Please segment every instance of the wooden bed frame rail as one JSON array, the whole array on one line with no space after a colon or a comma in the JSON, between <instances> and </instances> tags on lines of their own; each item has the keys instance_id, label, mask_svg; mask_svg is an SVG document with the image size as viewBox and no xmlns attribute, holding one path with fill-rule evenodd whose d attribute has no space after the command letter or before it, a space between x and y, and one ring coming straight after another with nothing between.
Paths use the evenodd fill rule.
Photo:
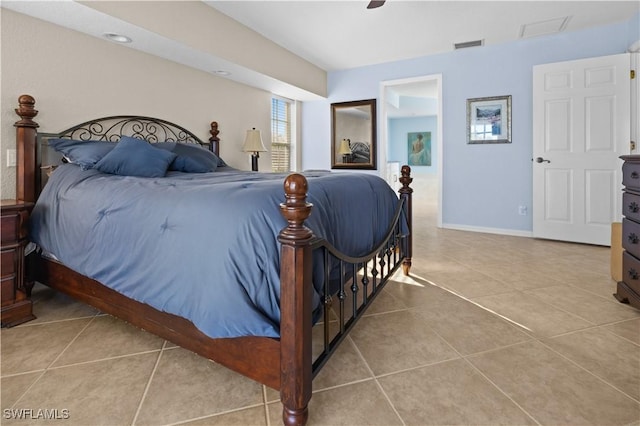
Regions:
<instances>
[{"instance_id":1,"label":"wooden bed frame rail","mask_svg":"<svg viewBox=\"0 0 640 426\"><path fill-rule=\"evenodd\" d=\"M281 244L280 278L281 282L281 310L280 339L253 336L245 337L212 339L201 332L189 321L128 298L96 281L71 270L60 263L35 253L28 259L29 277L87 304L148 331L279 391L283 407L283 422L287 425L304 425L308 419L308 404L311 398L313 377L312 342L312 254L318 240L304 224L313 206L306 201L308 184L304 176L293 173L286 178L284 184L285 201L279 207L288 224L279 234L278 239ZM37 160L37 123L33 120L37 114L34 97L21 95L16 113L22 118L15 123L18 155L17 172L17 200L35 201L39 192L35 177L41 167ZM381 276L380 289L396 268L402 265L404 273L408 275L411 264L412 241L410 235L402 237L399 246L387 251L387 257L396 259L394 265L389 265L386 278ZM405 165L402 170L400 195L405 218L411 231L411 200L412 196L410 168ZM219 151L217 122L212 122L209 141L213 152ZM372 253L370 257L375 259L380 253Z\"/></svg>"}]
</instances>

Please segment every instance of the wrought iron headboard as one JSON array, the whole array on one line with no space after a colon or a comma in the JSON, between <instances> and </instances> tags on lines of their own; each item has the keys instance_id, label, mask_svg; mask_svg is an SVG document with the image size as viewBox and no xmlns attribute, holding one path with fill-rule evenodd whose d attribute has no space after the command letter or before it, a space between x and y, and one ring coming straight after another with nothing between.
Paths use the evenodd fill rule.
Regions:
<instances>
[{"instance_id":1,"label":"wrought iron headboard","mask_svg":"<svg viewBox=\"0 0 640 426\"><path fill-rule=\"evenodd\" d=\"M63 157L48 146L48 139L57 138L66 138L84 141L101 141L118 142L121 136L130 136L145 140L151 143L162 142L195 143L200 145L219 155L218 122L210 122L210 131L211 136L207 143L190 131L178 125L165 120L144 116L120 115L100 118L81 123L58 133L38 133L36 147L36 162L41 171L36 171L36 191L38 196L48 179L48 173L51 167L60 164Z\"/></svg>"},{"instance_id":2,"label":"wrought iron headboard","mask_svg":"<svg viewBox=\"0 0 640 426\"><path fill-rule=\"evenodd\" d=\"M196 143L209 146L209 142L204 142L191 132L184 128L173 123L160 119L142 116L124 116L113 116L96 119L74 126L57 134L55 136L81 140L99 140L117 142L122 135L132 136L152 142L166 142Z\"/></svg>"}]
</instances>

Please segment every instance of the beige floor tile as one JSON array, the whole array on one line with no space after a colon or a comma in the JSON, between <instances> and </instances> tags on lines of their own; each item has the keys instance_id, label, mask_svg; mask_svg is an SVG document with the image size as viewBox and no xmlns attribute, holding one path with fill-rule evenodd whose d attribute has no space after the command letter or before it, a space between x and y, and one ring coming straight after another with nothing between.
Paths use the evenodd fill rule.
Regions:
<instances>
[{"instance_id":1,"label":"beige floor tile","mask_svg":"<svg viewBox=\"0 0 640 426\"><path fill-rule=\"evenodd\" d=\"M586 280L578 283L574 282L568 282L568 285L579 288L583 290L613 301L617 301L613 295L617 290L617 283L609 277L605 278L596 280Z\"/></svg>"},{"instance_id":2,"label":"beige floor tile","mask_svg":"<svg viewBox=\"0 0 640 426\"><path fill-rule=\"evenodd\" d=\"M63 420L43 421L23 420L6 420L2 423L8 425L37 424L63 424L67 426L108 425L120 425L131 424L143 394L147 380L151 373L158 355L159 354L145 354L47 370L42 377L13 407L17 408L48 409L61 411L68 410L69 419Z\"/></svg>"},{"instance_id":3,"label":"beige floor tile","mask_svg":"<svg viewBox=\"0 0 640 426\"><path fill-rule=\"evenodd\" d=\"M507 282L500 281L489 276L474 270L470 269L464 271L452 272L436 272L429 274L428 279L441 287L451 290L457 294L470 298L497 294L514 291L514 288Z\"/></svg>"},{"instance_id":4,"label":"beige floor tile","mask_svg":"<svg viewBox=\"0 0 640 426\"><path fill-rule=\"evenodd\" d=\"M456 353L447 343L428 327L426 321L416 313L405 311L399 311L390 313L362 318L351 332L351 338L375 375L379 375L459 357Z\"/></svg>"},{"instance_id":5,"label":"beige floor tile","mask_svg":"<svg viewBox=\"0 0 640 426\"><path fill-rule=\"evenodd\" d=\"M537 342L529 342L491 352L469 357L470 361L497 386L517 403L541 424L566 425L604 425L627 424L640 419L640 404L622 393L605 384L599 379Z\"/></svg>"},{"instance_id":6,"label":"beige floor tile","mask_svg":"<svg viewBox=\"0 0 640 426\"><path fill-rule=\"evenodd\" d=\"M464 360L453 360L380 378L379 382L406 425L514 425L537 424L529 416L481 375Z\"/></svg>"},{"instance_id":7,"label":"beige floor tile","mask_svg":"<svg viewBox=\"0 0 640 426\"><path fill-rule=\"evenodd\" d=\"M364 360L357 350L350 337L347 337L341 344L328 362L323 367L313 381L313 389L314 391L371 378L372 375Z\"/></svg>"},{"instance_id":8,"label":"beige floor tile","mask_svg":"<svg viewBox=\"0 0 640 426\"><path fill-rule=\"evenodd\" d=\"M640 318L637 319L635 319L624 321L602 327L640 346Z\"/></svg>"},{"instance_id":9,"label":"beige floor tile","mask_svg":"<svg viewBox=\"0 0 640 426\"><path fill-rule=\"evenodd\" d=\"M446 290L437 286L435 282L430 280L428 276L424 277L412 274L410 277L398 276L394 277L394 281L389 284L386 289L392 296L400 301L409 308L420 308L426 310L430 309L443 303L450 303L451 300L462 300L457 296Z\"/></svg>"},{"instance_id":10,"label":"beige floor tile","mask_svg":"<svg viewBox=\"0 0 640 426\"><path fill-rule=\"evenodd\" d=\"M475 247L468 246L446 254L452 259L460 263L465 266L475 268L482 265L491 264L508 264L519 260L518 254L512 251L496 251L493 247L491 242L487 241L486 243Z\"/></svg>"},{"instance_id":11,"label":"beige floor tile","mask_svg":"<svg viewBox=\"0 0 640 426\"><path fill-rule=\"evenodd\" d=\"M482 297L473 299L478 304L497 313L522 326L537 336L546 337L586 328L592 326L590 322L552 306L532 295L518 291L498 295Z\"/></svg>"},{"instance_id":12,"label":"beige floor tile","mask_svg":"<svg viewBox=\"0 0 640 426\"><path fill-rule=\"evenodd\" d=\"M369 315L390 312L404 309L408 308L402 302L390 294L388 290L387 291L387 286L391 286L396 285L394 281L388 283L372 304L370 306L365 313L365 315Z\"/></svg>"},{"instance_id":13,"label":"beige floor tile","mask_svg":"<svg viewBox=\"0 0 640 426\"><path fill-rule=\"evenodd\" d=\"M547 303L597 325L620 321L620 320L636 318L640 317L640 311L629 306L618 302L613 297L605 298L599 297L575 287L562 285L525 291L524 294L530 294Z\"/></svg>"},{"instance_id":14,"label":"beige floor tile","mask_svg":"<svg viewBox=\"0 0 640 426\"><path fill-rule=\"evenodd\" d=\"M561 283L548 274L534 267L529 266L526 262L506 265L502 263L496 264L490 264L480 265L476 267L478 271L499 281L506 284L508 289L517 289L522 290L534 288L544 287L561 284Z\"/></svg>"},{"instance_id":15,"label":"beige floor tile","mask_svg":"<svg viewBox=\"0 0 640 426\"><path fill-rule=\"evenodd\" d=\"M271 403L280 401L280 392L266 386L264 386L265 392L265 399L267 403Z\"/></svg>"},{"instance_id":16,"label":"beige floor tile","mask_svg":"<svg viewBox=\"0 0 640 426\"><path fill-rule=\"evenodd\" d=\"M580 287L588 284L594 290L601 290L607 287L611 284L612 278L610 272L610 266L607 261L606 268L590 266L583 261L576 261L572 259L564 258L559 260L556 264L558 271L555 278L563 283ZM586 257L587 261L591 258Z\"/></svg>"},{"instance_id":17,"label":"beige floor tile","mask_svg":"<svg viewBox=\"0 0 640 426\"><path fill-rule=\"evenodd\" d=\"M424 280L414 277L413 281L409 280L391 290L393 295L412 307L412 311L424 319L431 328L463 355L478 352L512 344L526 340L530 338L522 329L510 323L496 314L477 305L469 300L437 286L435 280Z\"/></svg>"},{"instance_id":18,"label":"beige floor tile","mask_svg":"<svg viewBox=\"0 0 640 426\"><path fill-rule=\"evenodd\" d=\"M544 340L543 342L552 348L615 387L640 402L640 346L636 345L601 328L594 328Z\"/></svg>"},{"instance_id":19,"label":"beige floor tile","mask_svg":"<svg viewBox=\"0 0 640 426\"><path fill-rule=\"evenodd\" d=\"M411 273L414 274L423 275L432 272L455 272L460 270L465 267L453 259L447 257L445 253L439 253L435 257L426 259L414 258L412 262ZM431 252L438 253L432 250L425 250L425 252ZM450 250L455 252L455 248Z\"/></svg>"},{"instance_id":20,"label":"beige floor tile","mask_svg":"<svg viewBox=\"0 0 640 426\"><path fill-rule=\"evenodd\" d=\"M257 405L263 402L262 386L255 382L231 371L222 366L183 349L178 348L163 351L159 362L140 410L136 423L140 425L153 425L185 421L205 416Z\"/></svg>"},{"instance_id":21,"label":"beige floor tile","mask_svg":"<svg viewBox=\"0 0 640 426\"><path fill-rule=\"evenodd\" d=\"M401 421L374 380L370 380L365 382L344 386L320 392L314 393L309 404L309 417L308 424L315 426L351 426L362 425L373 426L377 425L384 426L402 425ZM269 404L269 417L272 425L282 424L282 403Z\"/></svg>"},{"instance_id":22,"label":"beige floor tile","mask_svg":"<svg viewBox=\"0 0 640 426\"><path fill-rule=\"evenodd\" d=\"M236 411L229 413L212 416L201 419L177 424L187 426L266 426L267 422L266 417L265 408L262 404L261 406Z\"/></svg>"},{"instance_id":23,"label":"beige floor tile","mask_svg":"<svg viewBox=\"0 0 640 426\"><path fill-rule=\"evenodd\" d=\"M34 373L29 373L12 376L4 377L0 380L0 390L1 408L4 409L11 407L44 372L36 372Z\"/></svg>"},{"instance_id":24,"label":"beige floor tile","mask_svg":"<svg viewBox=\"0 0 640 426\"><path fill-rule=\"evenodd\" d=\"M14 374L47 368L52 363L91 320L91 318L81 319L18 327L7 329L2 329L1 333L2 375Z\"/></svg>"},{"instance_id":25,"label":"beige floor tile","mask_svg":"<svg viewBox=\"0 0 640 426\"><path fill-rule=\"evenodd\" d=\"M458 300L453 303L443 303L430 309L415 309L415 312L426 320L428 325L441 337L463 355L467 355L510 345L531 339L530 335L520 328L497 315L470 302L462 300ZM456 312L456 315L451 315L451 312Z\"/></svg>"},{"instance_id":26,"label":"beige floor tile","mask_svg":"<svg viewBox=\"0 0 640 426\"><path fill-rule=\"evenodd\" d=\"M33 312L36 317L36 319L24 325L31 325L46 322L78 318L91 317L97 315L99 311L83 303L78 302L66 295L49 288L37 282L33 290Z\"/></svg>"},{"instance_id":27,"label":"beige floor tile","mask_svg":"<svg viewBox=\"0 0 640 426\"><path fill-rule=\"evenodd\" d=\"M175 343L169 341L165 341L165 347L166 349L179 347L178 345L174 344Z\"/></svg>"},{"instance_id":28,"label":"beige floor tile","mask_svg":"<svg viewBox=\"0 0 640 426\"><path fill-rule=\"evenodd\" d=\"M108 315L96 317L78 336L74 341L53 365L58 366L119 356L162 349L164 340L113 317Z\"/></svg>"}]
</instances>

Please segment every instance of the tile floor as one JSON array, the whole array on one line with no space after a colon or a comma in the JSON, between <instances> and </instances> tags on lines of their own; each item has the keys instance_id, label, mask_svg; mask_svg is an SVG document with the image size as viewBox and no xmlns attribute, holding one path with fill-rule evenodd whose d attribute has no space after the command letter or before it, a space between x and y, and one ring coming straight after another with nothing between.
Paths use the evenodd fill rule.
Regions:
<instances>
[{"instance_id":1,"label":"tile floor","mask_svg":"<svg viewBox=\"0 0 640 426\"><path fill-rule=\"evenodd\" d=\"M314 394L310 404L310 425L525 425L640 425L640 311L614 301L615 284L610 277L608 248L436 228L432 205L415 203L416 230L412 277L399 277L389 285L314 381ZM34 294L36 320L1 332L1 400L3 424L114 425L280 425L281 407L276 392L184 350L40 286ZM38 420L38 409L57 410L59 420ZM13 419L11 410L32 409L31 419Z\"/></svg>"}]
</instances>

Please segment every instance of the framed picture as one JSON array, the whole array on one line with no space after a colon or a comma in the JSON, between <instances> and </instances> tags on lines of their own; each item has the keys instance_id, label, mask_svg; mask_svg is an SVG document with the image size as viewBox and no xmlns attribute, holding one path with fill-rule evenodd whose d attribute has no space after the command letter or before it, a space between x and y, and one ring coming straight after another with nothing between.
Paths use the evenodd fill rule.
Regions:
<instances>
[{"instance_id":1,"label":"framed picture","mask_svg":"<svg viewBox=\"0 0 640 426\"><path fill-rule=\"evenodd\" d=\"M431 132L411 132L407 134L408 160L408 165L413 166L431 166Z\"/></svg>"},{"instance_id":2,"label":"framed picture","mask_svg":"<svg viewBox=\"0 0 640 426\"><path fill-rule=\"evenodd\" d=\"M331 144L331 169L376 169L376 99L365 100L336 103L331 104L332 139Z\"/></svg>"},{"instance_id":3,"label":"framed picture","mask_svg":"<svg viewBox=\"0 0 640 426\"><path fill-rule=\"evenodd\" d=\"M507 143L511 143L511 96L504 96L467 99L467 143L472 144Z\"/></svg>"}]
</instances>

